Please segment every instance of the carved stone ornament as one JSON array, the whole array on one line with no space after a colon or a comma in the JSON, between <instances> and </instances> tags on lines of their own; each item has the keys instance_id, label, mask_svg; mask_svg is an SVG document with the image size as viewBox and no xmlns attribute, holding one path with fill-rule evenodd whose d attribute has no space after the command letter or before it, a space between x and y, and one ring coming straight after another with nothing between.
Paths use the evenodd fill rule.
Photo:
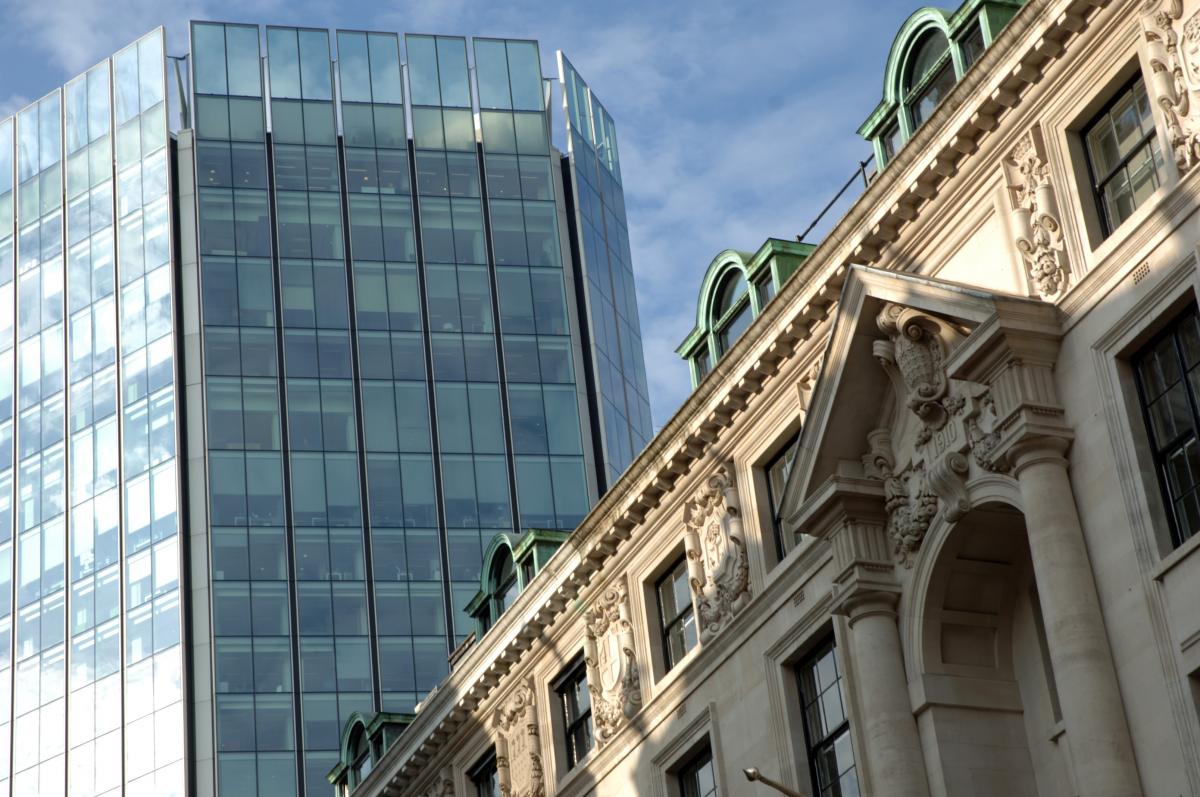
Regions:
<instances>
[{"instance_id":1,"label":"carved stone ornament","mask_svg":"<svg viewBox=\"0 0 1200 797\"><path fill-rule=\"evenodd\" d=\"M1043 300L1053 302L1065 294L1070 284L1070 274L1054 190L1051 180L1040 128L1035 126L1022 136L1004 161L1011 205L1011 214L1014 242L1023 259L1030 284Z\"/></svg>"},{"instance_id":2,"label":"carved stone ornament","mask_svg":"<svg viewBox=\"0 0 1200 797\"><path fill-rule=\"evenodd\" d=\"M455 797L454 783L448 772L441 772L423 793L424 797Z\"/></svg>"},{"instance_id":3,"label":"carved stone ornament","mask_svg":"<svg viewBox=\"0 0 1200 797\"><path fill-rule=\"evenodd\" d=\"M1152 75L1148 90L1163 113L1176 162L1181 173L1188 171L1200 160L1200 121L1196 118L1200 107L1193 102L1192 93L1200 90L1200 11L1194 12L1182 25L1180 34L1177 25L1183 15L1183 0L1145 0L1141 10L1142 24Z\"/></svg>"},{"instance_id":4,"label":"carved stone ornament","mask_svg":"<svg viewBox=\"0 0 1200 797\"><path fill-rule=\"evenodd\" d=\"M503 797L545 797L544 778L536 713L534 681L530 678L520 683L516 688L496 710L493 719L493 727L497 733L496 744L496 766L500 790Z\"/></svg>"},{"instance_id":5,"label":"carved stone ornament","mask_svg":"<svg viewBox=\"0 0 1200 797\"><path fill-rule=\"evenodd\" d=\"M879 327L890 339L875 342L874 353L897 391L908 392L901 397L918 420L917 428L904 436L906 456L898 457L893 445L892 428L885 426L868 433L868 452L862 457L866 474L884 482L887 529L898 561L910 568L932 521L941 509L949 521L957 520L970 510L965 481L973 461L980 470L1006 472L1007 464L995 456L999 435L993 403L985 385L947 378L944 361L952 348L964 337L963 331L944 319L889 303L876 319Z\"/></svg>"},{"instance_id":6,"label":"carved stone ornament","mask_svg":"<svg viewBox=\"0 0 1200 797\"><path fill-rule=\"evenodd\" d=\"M584 650L595 735L598 744L603 745L613 737L627 720L633 717L642 705L639 671L635 653L633 628L626 584L623 579L604 591L585 615L586 631Z\"/></svg>"},{"instance_id":7,"label":"carved stone ornament","mask_svg":"<svg viewBox=\"0 0 1200 797\"><path fill-rule=\"evenodd\" d=\"M728 468L722 465L685 504L685 543L689 581L696 604L701 642L709 640L731 623L732 619L750 600L749 569L736 486Z\"/></svg>"}]
</instances>

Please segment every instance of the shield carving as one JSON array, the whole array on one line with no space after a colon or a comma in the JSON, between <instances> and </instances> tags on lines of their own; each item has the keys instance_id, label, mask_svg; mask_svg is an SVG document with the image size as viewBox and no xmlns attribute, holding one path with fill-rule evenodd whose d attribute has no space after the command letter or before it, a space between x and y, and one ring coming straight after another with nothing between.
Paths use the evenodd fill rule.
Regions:
<instances>
[{"instance_id":1,"label":"shield carving","mask_svg":"<svg viewBox=\"0 0 1200 797\"><path fill-rule=\"evenodd\" d=\"M1196 11L1184 24L1182 36L1179 43L1179 56L1187 90L1200 92L1200 11Z\"/></svg>"},{"instance_id":2,"label":"shield carving","mask_svg":"<svg viewBox=\"0 0 1200 797\"><path fill-rule=\"evenodd\" d=\"M623 665L623 656L621 648L621 640L619 634L610 633L597 640L597 667L600 686L606 694L616 690L621 681Z\"/></svg>"}]
</instances>

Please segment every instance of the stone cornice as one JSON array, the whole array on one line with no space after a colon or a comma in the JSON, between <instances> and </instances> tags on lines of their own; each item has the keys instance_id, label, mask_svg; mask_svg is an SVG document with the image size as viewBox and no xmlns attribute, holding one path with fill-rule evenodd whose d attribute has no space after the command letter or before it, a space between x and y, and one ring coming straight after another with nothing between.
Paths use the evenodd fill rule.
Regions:
<instances>
[{"instance_id":1,"label":"stone cornice","mask_svg":"<svg viewBox=\"0 0 1200 797\"><path fill-rule=\"evenodd\" d=\"M492 693L620 546L635 534L679 478L704 456L797 347L811 343L814 327L831 313L851 264L877 262L884 247L900 238L903 226L912 221L978 147L979 140L997 128L997 119L1020 102L1022 96L1086 26L1089 13L1109 5L1111 0L1031 0L1005 29L1002 35L808 258L804 269L789 282L633 463L490 632L462 657L453 673L427 697L411 726L362 786L392 792L421 777L422 769Z\"/></svg>"}]
</instances>

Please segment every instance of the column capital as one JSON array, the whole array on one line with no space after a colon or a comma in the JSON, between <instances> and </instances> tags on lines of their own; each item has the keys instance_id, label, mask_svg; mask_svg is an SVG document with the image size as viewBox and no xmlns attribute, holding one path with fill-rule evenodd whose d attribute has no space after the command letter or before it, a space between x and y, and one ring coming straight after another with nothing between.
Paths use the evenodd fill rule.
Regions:
<instances>
[{"instance_id":1,"label":"column capital","mask_svg":"<svg viewBox=\"0 0 1200 797\"><path fill-rule=\"evenodd\" d=\"M849 616L852 623L862 617L883 612L894 616L901 589L895 575L895 564L888 535L884 485L879 480L835 473L814 492L800 509L799 524L808 534L831 543L834 556L834 611Z\"/></svg>"},{"instance_id":2,"label":"column capital","mask_svg":"<svg viewBox=\"0 0 1200 797\"><path fill-rule=\"evenodd\" d=\"M1064 451L1073 435L1065 419L1065 411L1058 394L1054 373L1062 336L1060 313L1055 306L1034 302L1006 300L997 302L994 314L978 326L948 360L947 371L951 377L986 385L992 398L996 415L995 429L998 434L991 456L1012 458L1026 442L1059 437Z\"/></svg>"},{"instance_id":3,"label":"column capital","mask_svg":"<svg viewBox=\"0 0 1200 797\"><path fill-rule=\"evenodd\" d=\"M1012 440L1008 448L1007 457L1013 468L1012 473L1013 477L1019 477L1022 471L1032 465L1046 463L1057 464L1065 470L1069 464L1065 456L1072 442L1071 435L1046 435L1028 434Z\"/></svg>"}]
</instances>

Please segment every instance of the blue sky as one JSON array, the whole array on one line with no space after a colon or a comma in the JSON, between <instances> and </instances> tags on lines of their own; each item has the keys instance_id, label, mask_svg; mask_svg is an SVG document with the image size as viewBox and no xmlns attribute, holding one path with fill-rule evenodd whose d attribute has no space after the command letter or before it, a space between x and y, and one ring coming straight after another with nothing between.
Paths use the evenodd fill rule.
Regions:
<instances>
[{"instance_id":1,"label":"blue sky","mask_svg":"<svg viewBox=\"0 0 1200 797\"><path fill-rule=\"evenodd\" d=\"M545 75L555 74L553 51L562 48L605 104L617 124L655 427L666 422L691 390L687 371L673 350L693 326L698 283L713 255L726 248L754 250L769 236L791 238L803 230L870 150L854 131L879 100L884 62L895 32L920 0L863 0L764 2L705 0L575 2L447 0L417 3L307 0L0 0L0 114L7 115L159 24L167 26L170 53L186 52L187 18L412 32L521 37L540 40ZM845 208L843 204L815 231L818 236Z\"/></svg>"}]
</instances>

